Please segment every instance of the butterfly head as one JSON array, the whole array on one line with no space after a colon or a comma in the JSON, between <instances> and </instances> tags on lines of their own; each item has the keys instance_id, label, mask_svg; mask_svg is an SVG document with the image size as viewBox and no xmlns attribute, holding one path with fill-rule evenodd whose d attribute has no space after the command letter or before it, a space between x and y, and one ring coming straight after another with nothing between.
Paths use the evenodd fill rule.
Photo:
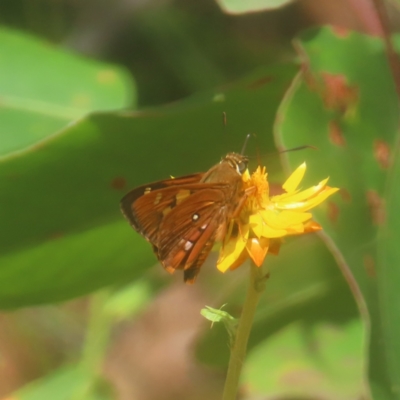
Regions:
<instances>
[{"instance_id":1,"label":"butterfly head","mask_svg":"<svg viewBox=\"0 0 400 400\"><path fill-rule=\"evenodd\" d=\"M222 159L221 163L227 162L230 166L236 170L239 175L243 174L247 168L248 162L248 157L242 155L237 153L229 153Z\"/></svg>"}]
</instances>

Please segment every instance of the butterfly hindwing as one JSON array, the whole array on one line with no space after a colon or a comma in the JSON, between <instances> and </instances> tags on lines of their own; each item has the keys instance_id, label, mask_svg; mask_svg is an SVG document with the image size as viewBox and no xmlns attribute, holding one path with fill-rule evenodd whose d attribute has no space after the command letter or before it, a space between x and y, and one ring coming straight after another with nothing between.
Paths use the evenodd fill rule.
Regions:
<instances>
[{"instance_id":1,"label":"butterfly hindwing","mask_svg":"<svg viewBox=\"0 0 400 400\"><path fill-rule=\"evenodd\" d=\"M167 270L171 272L176 269L185 269L184 277L186 281L191 281L195 278L200 267L211 250L215 241L219 228L224 226L226 219L226 209L224 205L225 198L224 193L217 185L212 188L206 188L194 193L168 214L162 222L160 226L159 237L157 244L158 250L158 256Z\"/></svg>"}]
</instances>

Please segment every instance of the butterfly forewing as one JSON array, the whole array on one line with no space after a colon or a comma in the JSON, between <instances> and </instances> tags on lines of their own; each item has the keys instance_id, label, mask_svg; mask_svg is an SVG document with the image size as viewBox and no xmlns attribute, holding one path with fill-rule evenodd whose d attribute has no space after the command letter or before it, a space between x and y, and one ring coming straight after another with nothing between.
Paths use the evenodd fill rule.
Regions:
<instances>
[{"instance_id":1,"label":"butterfly forewing","mask_svg":"<svg viewBox=\"0 0 400 400\"><path fill-rule=\"evenodd\" d=\"M177 269L184 269L184 282L193 283L201 267L212 248L215 241L222 239L228 222L232 219L244 195L241 174L247 163L247 158L231 152L218 164L204 174L189 175L184 177L157 182L139 187L127 194L121 201L121 210L133 227L151 243L158 258L167 271L172 272Z\"/></svg>"},{"instance_id":2,"label":"butterfly forewing","mask_svg":"<svg viewBox=\"0 0 400 400\"><path fill-rule=\"evenodd\" d=\"M203 174L194 174L175 179L170 179L156 182L138 187L128 193L121 201L121 210L134 229L141 233L144 237L150 241L154 240L160 224L167 210L172 208L176 205L177 197L179 193L185 185L190 185L199 182Z\"/></svg>"}]
</instances>

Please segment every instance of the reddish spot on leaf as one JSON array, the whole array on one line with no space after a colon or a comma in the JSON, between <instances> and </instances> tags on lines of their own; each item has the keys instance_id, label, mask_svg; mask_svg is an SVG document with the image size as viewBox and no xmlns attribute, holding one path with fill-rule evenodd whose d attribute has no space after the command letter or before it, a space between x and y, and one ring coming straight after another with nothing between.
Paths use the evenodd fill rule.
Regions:
<instances>
[{"instance_id":1,"label":"reddish spot on leaf","mask_svg":"<svg viewBox=\"0 0 400 400\"><path fill-rule=\"evenodd\" d=\"M373 148L374 156L381 168L385 169L389 168L390 164L390 150L389 146L385 141L378 139L379 140L375 140L373 144Z\"/></svg>"},{"instance_id":2,"label":"reddish spot on leaf","mask_svg":"<svg viewBox=\"0 0 400 400\"><path fill-rule=\"evenodd\" d=\"M12 181L19 180L17 179L21 178L22 174L18 173L13 173L8 175L7 174L6 178Z\"/></svg>"},{"instance_id":3,"label":"reddish spot on leaf","mask_svg":"<svg viewBox=\"0 0 400 400\"><path fill-rule=\"evenodd\" d=\"M126 184L126 180L122 177L117 177L113 179L111 183L111 187L116 190L121 190L125 188Z\"/></svg>"},{"instance_id":4,"label":"reddish spot on leaf","mask_svg":"<svg viewBox=\"0 0 400 400\"><path fill-rule=\"evenodd\" d=\"M349 34L349 29L348 29L344 27L337 26L333 26L332 29L333 33L338 37L344 38L348 36Z\"/></svg>"},{"instance_id":5,"label":"reddish spot on leaf","mask_svg":"<svg viewBox=\"0 0 400 400\"><path fill-rule=\"evenodd\" d=\"M328 210L327 208L328 219L333 223L336 223L340 213L340 210L336 203L335 203L331 201L327 203Z\"/></svg>"},{"instance_id":6,"label":"reddish spot on leaf","mask_svg":"<svg viewBox=\"0 0 400 400\"><path fill-rule=\"evenodd\" d=\"M303 58L305 61L301 64L301 68L303 73L303 78L307 86L309 87L310 91L318 92L319 90L320 85L317 80L315 74L312 73L310 68L309 61L307 55L301 47L296 47L297 51L301 54L303 54Z\"/></svg>"},{"instance_id":7,"label":"reddish spot on leaf","mask_svg":"<svg viewBox=\"0 0 400 400\"><path fill-rule=\"evenodd\" d=\"M340 194L343 201L349 203L351 202L351 196L350 192L346 189L342 189L344 188L340 189L339 194Z\"/></svg>"},{"instance_id":8,"label":"reddish spot on leaf","mask_svg":"<svg viewBox=\"0 0 400 400\"><path fill-rule=\"evenodd\" d=\"M265 85L273 80L273 78L269 76L266 76L254 81L247 86L247 88L252 90L257 89Z\"/></svg>"},{"instance_id":9,"label":"reddish spot on leaf","mask_svg":"<svg viewBox=\"0 0 400 400\"><path fill-rule=\"evenodd\" d=\"M375 261L373 257L370 255L368 254L364 256L363 261L364 267L369 277L374 278L376 277Z\"/></svg>"},{"instance_id":10,"label":"reddish spot on leaf","mask_svg":"<svg viewBox=\"0 0 400 400\"><path fill-rule=\"evenodd\" d=\"M369 207L372 223L375 225L381 225L385 223L386 219L386 213L384 201L375 190L370 190L366 192L367 203Z\"/></svg>"},{"instance_id":11,"label":"reddish spot on leaf","mask_svg":"<svg viewBox=\"0 0 400 400\"><path fill-rule=\"evenodd\" d=\"M341 129L338 122L336 121L330 121L329 126L329 138L331 142L335 145L340 146L345 146L346 142Z\"/></svg>"},{"instance_id":12,"label":"reddish spot on leaf","mask_svg":"<svg viewBox=\"0 0 400 400\"><path fill-rule=\"evenodd\" d=\"M61 238L64 237L64 233L60 232L55 232L51 234L49 238L51 240L56 240Z\"/></svg>"},{"instance_id":13,"label":"reddish spot on leaf","mask_svg":"<svg viewBox=\"0 0 400 400\"><path fill-rule=\"evenodd\" d=\"M326 107L340 112L344 114L356 106L359 98L358 88L354 85L348 84L345 76L337 74L337 75L326 72L321 73L324 85L324 89L322 95Z\"/></svg>"}]
</instances>

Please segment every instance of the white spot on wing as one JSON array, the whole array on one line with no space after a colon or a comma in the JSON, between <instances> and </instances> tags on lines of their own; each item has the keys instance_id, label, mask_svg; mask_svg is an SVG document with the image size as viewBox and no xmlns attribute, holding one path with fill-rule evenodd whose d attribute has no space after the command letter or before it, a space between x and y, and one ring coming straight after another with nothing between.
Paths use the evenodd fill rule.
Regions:
<instances>
[{"instance_id":1,"label":"white spot on wing","mask_svg":"<svg viewBox=\"0 0 400 400\"><path fill-rule=\"evenodd\" d=\"M199 214L195 213L197 214L193 214L192 219L193 221L197 221L199 218L200 217Z\"/></svg>"},{"instance_id":2,"label":"white spot on wing","mask_svg":"<svg viewBox=\"0 0 400 400\"><path fill-rule=\"evenodd\" d=\"M189 251L193 246L193 243L190 241L186 241L185 246L184 244L184 249L185 251Z\"/></svg>"}]
</instances>

